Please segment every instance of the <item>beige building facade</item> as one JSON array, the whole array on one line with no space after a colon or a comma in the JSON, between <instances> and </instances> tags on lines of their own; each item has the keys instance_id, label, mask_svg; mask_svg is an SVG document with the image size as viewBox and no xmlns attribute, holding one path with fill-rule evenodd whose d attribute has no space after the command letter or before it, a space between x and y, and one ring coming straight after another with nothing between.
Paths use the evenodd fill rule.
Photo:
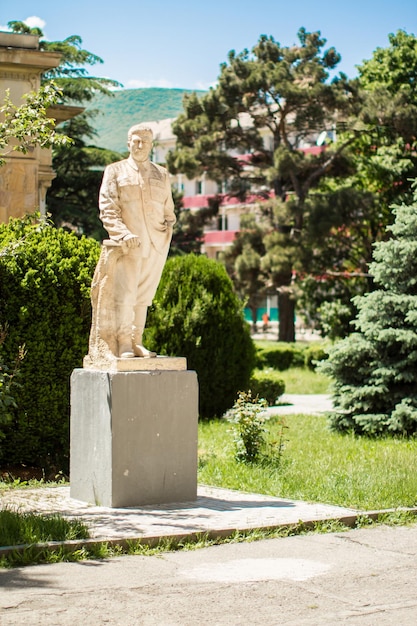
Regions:
<instances>
[{"instance_id":1,"label":"beige building facade","mask_svg":"<svg viewBox=\"0 0 417 626\"><path fill-rule=\"evenodd\" d=\"M46 192L55 176L52 166L52 149L34 148L25 154L13 150L13 145L9 145L1 154L7 161L0 169L0 222L7 222L10 217L19 217L38 210L44 215ZM39 90L42 73L59 65L61 57L59 53L40 50L39 37L34 35L0 32L0 103L3 105L7 89L14 105L19 106L24 103L24 94ZM70 118L83 110L78 107L57 106L48 111L49 116L55 118L58 123Z\"/></svg>"}]
</instances>

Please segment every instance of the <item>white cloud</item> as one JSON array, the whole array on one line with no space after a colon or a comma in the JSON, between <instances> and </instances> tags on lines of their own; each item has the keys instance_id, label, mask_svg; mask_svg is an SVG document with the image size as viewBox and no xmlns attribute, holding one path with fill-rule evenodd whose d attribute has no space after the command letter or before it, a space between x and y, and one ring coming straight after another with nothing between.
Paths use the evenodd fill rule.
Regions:
<instances>
[{"instance_id":1,"label":"white cloud","mask_svg":"<svg viewBox=\"0 0 417 626\"><path fill-rule=\"evenodd\" d=\"M46 24L44 20L37 16L30 16L23 20L25 24L31 28L37 27L43 30Z\"/></svg>"}]
</instances>

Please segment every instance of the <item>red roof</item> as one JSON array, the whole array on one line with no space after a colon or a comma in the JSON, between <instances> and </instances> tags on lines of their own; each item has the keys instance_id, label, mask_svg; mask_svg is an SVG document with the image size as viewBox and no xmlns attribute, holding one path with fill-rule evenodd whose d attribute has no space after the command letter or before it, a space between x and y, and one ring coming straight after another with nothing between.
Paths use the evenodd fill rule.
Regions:
<instances>
[{"instance_id":1,"label":"red roof","mask_svg":"<svg viewBox=\"0 0 417 626\"><path fill-rule=\"evenodd\" d=\"M183 204L184 208L201 208L209 206L209 199L216 197L212 194L210 195L205 195L185 196L183 199Z\"/></svg>"},{"instance_id":2,"label":"red roof","mask_svg":"<svg viewBox=\"0 0 417 626\"><path fill-rule=\"evenodd\" d=\"M221 199L221 206L228 206L246 204L250 204L261 201L266 199L265 194L251 194L246 197L245 202L235 197L232 197L227 194L217 194ZM183 199L183 206L187 209L193 209L208 207L210 198L214 198L215 194L201 194L193 196L185 196ZM318 155L328 149L326 145L317 146L316 144L312 146L299 149L306 154ZM243 163L249 163L254 155L250 153L237 156L236 158ZM269 197L274 197L274 191L270 191L267 195Z\"/></svg>"},{"instance_id":3,"label":"red roof","mask_svg":"<svg viewBox=\"0 0 417 626\"><path fill-rule=\"evenodd\" d=\"M204 233L204 245L222 245L230 243L234 241L236 234L240 231L209 231Z\"/></svg>"},{"instance_id":4,"label":"red roof","mask_svg":"<svg viewBox=\"0 0 417 626\"><path fill-rule=\"evenodd\" d=\"M232 197L226 194L219 194L222 206L229 206L245 204L249 204L261 201L266 199L264 195L258 194L251 194L246 197L245 202L236 197ZM187 209L209 207L209 199L216 197L214 194L206 195L185 196L183 199L183 206ZM268 193L268 197L274 197L274 192L272 191Z\"/></svg>"},{"instance_id":5,"label":"red roof","mask_svg":"<svg viewBox=\"0 0 417 626\"><path fill-rule=\"evenodd\" d=\"M316 145L304 148L300 150L306 154L310 154L317 155L323 152L327 149L327 145L323 145L319 146Z\"/></svg>"}]
</instances>

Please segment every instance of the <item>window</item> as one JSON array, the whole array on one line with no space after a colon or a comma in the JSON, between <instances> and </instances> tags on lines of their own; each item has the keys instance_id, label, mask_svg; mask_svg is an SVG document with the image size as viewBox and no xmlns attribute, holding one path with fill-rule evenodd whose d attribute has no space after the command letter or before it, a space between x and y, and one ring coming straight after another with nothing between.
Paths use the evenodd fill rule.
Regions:
<instances>
[{"instance_id":1,"label":"window","mask_svg":"<svg viewBox=\"0 0 417 626\"><path fill-rule=\"evenodd\" d=\"M227 215L220 215L219 217L218 215L217 222L218 230L223 231L228 230L228 220Z\"/></svg>"}]
</instances>

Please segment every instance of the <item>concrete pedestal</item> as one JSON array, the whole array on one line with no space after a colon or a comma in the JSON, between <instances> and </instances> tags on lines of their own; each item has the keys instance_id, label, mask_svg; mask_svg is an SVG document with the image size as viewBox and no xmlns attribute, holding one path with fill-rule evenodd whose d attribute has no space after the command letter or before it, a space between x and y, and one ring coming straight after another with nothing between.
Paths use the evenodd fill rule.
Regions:
<instances>
[{"instance_id":1,"label":"concrete pedestal","mask_svg":"<svg viewBox=\"0 0 417 626\"><path fill-rule=\"evenodd\" d=\"M195 500L197 496L197 452L198 386L196 373L192 371L140 371L122 372L75 369L71 378L70 494L72 498L98 505L113 507L129 507Z\"/></svg>"}]
</instances>

